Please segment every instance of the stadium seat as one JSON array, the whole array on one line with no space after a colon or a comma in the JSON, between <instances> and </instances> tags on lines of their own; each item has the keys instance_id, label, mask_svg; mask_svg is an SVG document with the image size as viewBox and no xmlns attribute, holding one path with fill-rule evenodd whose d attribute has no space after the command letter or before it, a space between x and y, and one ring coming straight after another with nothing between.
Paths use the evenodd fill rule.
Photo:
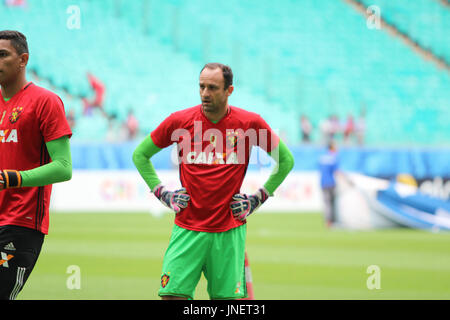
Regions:
<instances>
[{"instance_id":1,"label":"stadium seat","mask_svg":"<svg viewBox=\"0 0 450 320\"><path fill-rule=\"evenodd\" d=\"M31 50L30 66L59 94L65 88L76 97L93 95L85 74L90 71L106 84L105 112L116 115L118 121L125 121L130 108L138 115L142 131L149 132L170 112L199 103L197 84L198 73L205 62L218 61L233 66L236 89L229 103L260 113L275 128L282 128L287 140L292 143L299 142L299 118L302 113L309 116L315 128L314 139L318 142L320 121L334 113L342 120L352 113L357 118L365 106L367 128L366 143L370 145L391 144L440 144L450 141L450 130L445 130L450 113L449 75L424 59L396 38L381 30L368 30L364 17L344 1L281 0L277 3L233 0L212 2L203 0L181 1L94 1L82 0L77 3L82 13L80 30L68 28L68 7L74 4L68 0L33 0L26 11L7 7L2 18L6 24L22 31L28 36ZM364 0L364 4L379 4L385 18L440 55L449 59L450 42L444 41L450 20L448 9L443 10L437 1L412 1ZM87 119L78 119L84 135L75 135L74 140L91 135L83 130L93 130L92 135L106 137L98 131L108 129L105 125L91 127ZM82 103L73 103L77 117L81 117ZM387 127L390 135L386 137Z\"/></svg>"}]
</instances>

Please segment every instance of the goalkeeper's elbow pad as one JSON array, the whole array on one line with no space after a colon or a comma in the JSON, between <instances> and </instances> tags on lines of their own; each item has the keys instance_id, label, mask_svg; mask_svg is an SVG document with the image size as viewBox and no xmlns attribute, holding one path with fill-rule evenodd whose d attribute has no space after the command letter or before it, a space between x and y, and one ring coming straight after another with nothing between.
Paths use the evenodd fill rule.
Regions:
<instances>
[{"instance_id":1,"label":"goalkeeper's elbow pad","mask_svg":"<svg viewBox=\"0 0 450 320\"><path fill-rule=\"evenodd\" d=\"M16 170L1 170L0 173L0 189L17 188L21 187L22 183L22 178L20 173Z\"/></svg>"}]
</instances>

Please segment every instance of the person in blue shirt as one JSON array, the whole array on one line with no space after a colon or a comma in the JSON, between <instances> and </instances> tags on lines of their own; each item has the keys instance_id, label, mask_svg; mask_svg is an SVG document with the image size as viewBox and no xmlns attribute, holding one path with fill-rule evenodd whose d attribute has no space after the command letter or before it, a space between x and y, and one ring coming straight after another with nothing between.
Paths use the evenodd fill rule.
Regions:
<instances>
[{"instance_id":1,"label":"person in blue shirt","mask_svg":"<svg viewBox=\"0 0 450 320\"><path fill-rule=\"evenodd\" d=\"M336 185L335 174L338 170L337 150L334 142L330 142L327 147L327 152L320 156L319 161L320 181L320 185L323 193L324 203L324 214L325 220L327 227L332 226L336 221L336 211L335 207L336 189Z\"/></svg>"}]
</instances>

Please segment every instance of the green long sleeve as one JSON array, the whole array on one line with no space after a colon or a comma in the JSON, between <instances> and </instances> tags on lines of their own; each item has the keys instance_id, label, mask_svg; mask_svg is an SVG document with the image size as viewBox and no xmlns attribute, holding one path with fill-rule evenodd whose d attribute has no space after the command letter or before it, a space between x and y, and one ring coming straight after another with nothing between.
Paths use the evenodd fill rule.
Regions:
<instances>
[{"instance_id":1,"label":"green long sleeve","mask_svg":"<svg viewBox=\"0 0 450 320\"><path fill-rule=\"evenodd\" d=\"M264 185L264 187L269 193L272 196L274 192L278 187L284 180L288 174L292 169L294 165L294 158L292 154L285 144L280 140L278 146L268 154L276 161L276 165L267 181Z\"/></svg>"},{"instance_id":2,"label":"green long sleeve","mask_svg":"<svg viewBox=\"0 0 450 320\"><path fill-rule=\"evenodd\" d=\"M39 167L30 170L22 171L20 173L22 177L22 187L29 187L42 186L65 181L70 180L72 176L72 167L69 137L65 136L58 139L53 140L46 143L48 152L52 161L49 163Z\"/></svg>"},{"instance_id":3,"label":"green long sleeve","mask_svg":"<svg viewBox=\"0 0 450 320\"><path fill-rule=\"evenodd\" d=\"M153 166L150 160L150 158L161 150L162 150L154 144L150 136L148 136L139 144L133 153L133 161L138 171L144 180L151 190L156 186L161 183Z\"/></svg>"}]
</instances>

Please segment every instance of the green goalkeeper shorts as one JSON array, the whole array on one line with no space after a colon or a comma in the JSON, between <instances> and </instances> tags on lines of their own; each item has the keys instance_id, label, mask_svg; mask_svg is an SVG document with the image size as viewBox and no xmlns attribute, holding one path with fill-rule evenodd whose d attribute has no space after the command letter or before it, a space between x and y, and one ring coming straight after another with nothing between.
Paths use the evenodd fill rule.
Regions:
<instances>
[{"instance_id":1,"label":"green goalkeeper shorts","mask_svg":"<svg viewBox=\"0 0 450 320\"><path fill-rule=\"evenodd\" d=\"M238 299L247 297L245 274L245 254L246 224L225 232L213 233L188 230L174 225L170 242L164 257L159 296L170 296L185 297L190 299L194 298L195 289L203 272L208 284L207 288L210 299Z\"/></svg>"}]
</instances>

